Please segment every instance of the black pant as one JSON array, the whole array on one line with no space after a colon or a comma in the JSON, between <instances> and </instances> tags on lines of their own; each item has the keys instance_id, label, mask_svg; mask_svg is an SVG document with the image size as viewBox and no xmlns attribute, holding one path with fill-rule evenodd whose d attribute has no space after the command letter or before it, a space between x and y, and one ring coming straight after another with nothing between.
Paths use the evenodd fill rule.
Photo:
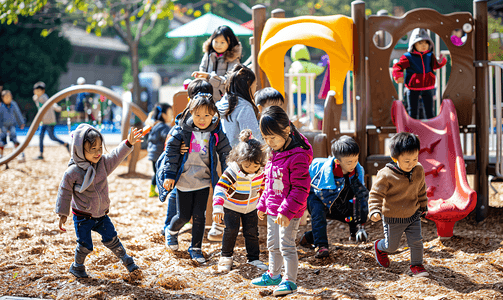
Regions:
<instances>
[{"instance_id":1,"label":"black pant","mask_svg":"<svg viewBox=\"0 0 503 300\"><path fill-rule=\"evenodd\" d=\"M249 262L251 261L258 260L260 251L259 244L258 219L257 210L254 210L246 214L241 213L225 208L224 209L224 219L225 227L223 235L221 257L232 257L233 251L240 226L240 221L241 219L243 230L243 235L245 239L245 244L247 252L247 258Z\"/></svg>"},{"instance_id":2,"label":"black pant","mask_svg":"<svg viewBox=\"0 0 503 300\"><path fill-rule=\"evenodd\" d=\"M424 107L427 120L434 117L433 110L433 90L424 90L420 91L416 90L408 90L407 92L408 106L408 110L409 116L417 120L419 116L418 113L418 103L419 97L421 94L422 98Z\"/></svg>"},{"instance_id":3,"label":"black pant","mask_svg":"<svg viewBox=\"0 0 503 300\"><path fill-rule=\"evenodd\" d=\"M192 239L191 248L201 248L205 226L205 214L209 193L209 187L200 190L185 192L178 190L177 204L178 211L171 221L169 229L171 231L177 232L189 221L191 217L193 218L192 233Z\"/></svg>"},{"instance_id":4,"label":"black pant","mask_svg":"<svg viewBox=\"0 0 503 300\"><path fill-rule=\"evenodd\" d=\"M154 172L154 174L152 178L151 185L156 186L156 176L157 170L156 165L156 161L152 161L153 168Z\"/></svg>"}]
</instances>

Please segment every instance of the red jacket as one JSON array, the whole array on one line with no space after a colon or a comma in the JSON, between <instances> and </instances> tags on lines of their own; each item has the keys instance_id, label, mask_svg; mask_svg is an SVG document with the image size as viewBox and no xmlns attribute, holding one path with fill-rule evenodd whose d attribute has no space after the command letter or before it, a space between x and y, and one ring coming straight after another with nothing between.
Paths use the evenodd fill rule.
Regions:
<instances>
[{"instance_id":1,"label":"red jacket","mask_svg":"<svg viewBox=\"0 0 503 300\"><path fill-rule=\"evenodd\" d=\"M406 77L404 81L407 88L411 90L429 90L435 88L435 75L433 71L442 67L447 63L447 59L444 57L441 63L439 63L433 53L429 50L420 54L418 51L408 52L401 56L399 62L393 65L393 70L392 74L394 79L403 77L403 71L406 70Z\"/></svg>"}]
</instances>

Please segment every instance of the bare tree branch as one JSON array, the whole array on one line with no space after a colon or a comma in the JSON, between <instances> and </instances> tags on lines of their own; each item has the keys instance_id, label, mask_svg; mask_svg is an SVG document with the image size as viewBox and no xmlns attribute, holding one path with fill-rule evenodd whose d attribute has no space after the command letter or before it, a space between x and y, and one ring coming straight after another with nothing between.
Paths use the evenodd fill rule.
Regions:
<instances>
[{"instance_id":1,"label":"bare tree branch","mask_svg":"<svg viewBox=\"0 0 503 300\"><path fill-rule=\"evenodd\" d=\"M157 17L156 19L150 22L150 24L146 30L141 33L141 35L142 37L147 35L154 27L154 26L157 21Z\"/></svg>"},{"instance_id":2,"label":"bare tree branch","mask_svg":"<svg viewBox=\"0 0 503 300\"><path fill-rule=\"evenodd\" d=\"M135 42L139 42L139 40L140 40L143 27L146 21L150 15L151 14L144 14L141 18L137 26L136 36L134 38Z\"/></svg>"}]
</instances>

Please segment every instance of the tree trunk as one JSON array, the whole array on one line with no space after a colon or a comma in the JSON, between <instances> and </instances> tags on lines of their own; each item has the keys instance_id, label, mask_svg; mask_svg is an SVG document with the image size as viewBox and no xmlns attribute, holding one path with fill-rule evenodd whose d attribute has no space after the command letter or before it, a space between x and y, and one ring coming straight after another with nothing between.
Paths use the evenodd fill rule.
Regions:
<instances>
[{"instance_id":1,"label":"tree trunk","mask_svg":"<svg viewBox=\"0 0 503 300\"><path fill-rule=\"evenodd\" d=\"M141 89L139 81L139 64L138 45L137 41L130 44L131 64L133 80L133 90L132 92L133 102L139 106L147 113L147 102L141 102Z\"/></svg>"}]
</instances>

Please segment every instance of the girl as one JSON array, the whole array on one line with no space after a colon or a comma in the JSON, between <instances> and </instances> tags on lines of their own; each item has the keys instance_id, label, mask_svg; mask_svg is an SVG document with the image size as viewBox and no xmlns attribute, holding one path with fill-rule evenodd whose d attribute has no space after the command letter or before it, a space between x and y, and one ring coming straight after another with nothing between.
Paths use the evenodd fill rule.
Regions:
<instances>
[{"instance_id":1,"label":"girl","mask_svg":"<svg viewBox=\"0 0 503 300\"><path fill-rule=\"evenodd\" d=\"M163 189L160 190L161 194L165 194L176 186L177 190L177 215L173 217L167 231L169 235L168 246L174 250L178 250L178 242L177 237L179 230L193 217L192 236L192 241L188 251L192 259L200 263L204 263L205 259L202 253L201 248L204 231L206 205L208 198L210 185L214 187L218 181L217 168L218 159L220 159L222 170L226 169L226 158L231 148L227 139L221 128L218 111L212 98L211 94L198 94L190 100L186 108L177 118L177 123L172 129L169 134L165 151L158 161L158 181L162 182ZM183 155L179 152L183 141L189 147L189 151Z\"/></svg>"},{"instance_id":2,"label":"girl","mask_svg":"<svg viewBox=\"0 0 503 300\"><path fill-rule=\"evenodd\" d=\"M280 106L270 106L263 113L260 122L260 129L265 142L271 149L271 156L264 170L265 178L265 189L257 205L258 217L262 220L266 214L268 227L267 240L267 245L269 252L269 270L260 277L252 280L252 284L263 286L279 285L273 292L274 296L290 294L297 290L296 282L298 267L298 259L295 240L300 220L306 208L310 185L309 166L312 160L313 154L311 146L306 138L298 132L294 125L290 122L285 111ZM280 273L283 265L285 265L285 276L282 281Z\"/></svg>"},{"instance_id":3,"label":"girl","mask_svg":"<svg viewBox=\"0 0 503 300\"><path fill-rule=\"evenodd\" d=\"M129 272L139 269L132 257L128 256L118 237L113 224L108 216L110 201L108 194L107 176L133 151L133 145L140 141L143 131L132 128L126 140L124 141L108 155L102 155L103 136L93 127L87 124L80 124L72 134L72 142L71 157L68 168L65 173L59 187L55 211L59 216L59 226L61 230L66 231L62 226L66 222L71 209L78 243L75 252L75 262L71 265L69 272L80 279L88 277L84 264L86 256L93 251L93 245L91 231L98 232L102 237L102 243L114 253L123 263Z\"/></svg>"},{"instance_id":4,"label":"girl","mask_svg":"<svg viewBox=\"0 0 503 300\"><path fill-rule=\"evenodd\" d=\"M20 129L24 129L25 121L17 104L13 99L12 94L9 90L3 90L0 95L1 95L0 110L0 159L3 155L4 147L7 143L7 135L9 135L10 141L13 142L15 147L17 147L21 144L17 141L16 126L20 126ZM23 152L18 158L19 162L25 162L25 156Z\"/></svg>"},{"instance_id":5,"label":"girl","mask_svg":"<svg viewBox=\"0 0 503 300\"><path fill-rule=\"evenodd\" d=\"M156 106L153 110L152 119L155 120L153 127L148 136L148 144L147 148L148 154L148 158L152 163L154 171L154 175L152 178L149 195L149 197L157 197L158 195L155 190L156 186L156 180L155 173L157 172L156 163L159 157L164 150L164 144L167 136L171 128L168 124L170 124L173 118L173 112L171 106L168 104L164 103Z\"/></svg>"},{"instance_id":6,"label":"girl","mask_svg":"<svg viewBox=\"0 0 503 300\"><path fill-rule=\"evenodd\" d=\"M238 63L232 70L226 89L226 93L222 99L216 104L222 117L222 124L224 131L229 139L231 147L236 146L239 142L239 133L245 129L251 129L253 136L260 141L262 140L257 120L259 111L253 99L256 87L256 80L255 75L252 70ZM209 241L221 241L223 236L224 226L213 222L212 226L208 234Z\"/></svg>"},{"instance_id":7,"label":"girl","mask_svg":"<svg viewBox=\"0 0 503 300\"><path fill-rule=\"evenodd\" d=\"M205 41L203 45L203 52L205 52L198 70L192 73L192 76L196 78L207 78L213 87L213 98L215 102L220 100L225 91L226 78L226 73L232 70L234 66L239 63L242 55L242 48L241 44L236 37L233 32L228 26L222 25L215 30L208 40Z\"/></svg>"},{"instance_id":8,"label":"girl","mask_svg":"<svg viewBox=\"0 0 503 300\"><path fill-rule=\"evenodd\" d=\"M215 188L213 198L213 221L217 223L225 222L225 229L223 234L222 253L218 266L219 272L226 271L230 271L233 262L232 255L239 229L241 220L243 228L243 234L246 246L248 263L264 270L269 268L259 260L260 248L258 234L258 216L256 210L257 201L262 191L262 185L263 177L262 168L266 162L266 154L261 143L252 137L252 132L249 128L240 132L240 143L232 149L227 159L228 167L223 173Z\"/></svg>"}]
</instances>

